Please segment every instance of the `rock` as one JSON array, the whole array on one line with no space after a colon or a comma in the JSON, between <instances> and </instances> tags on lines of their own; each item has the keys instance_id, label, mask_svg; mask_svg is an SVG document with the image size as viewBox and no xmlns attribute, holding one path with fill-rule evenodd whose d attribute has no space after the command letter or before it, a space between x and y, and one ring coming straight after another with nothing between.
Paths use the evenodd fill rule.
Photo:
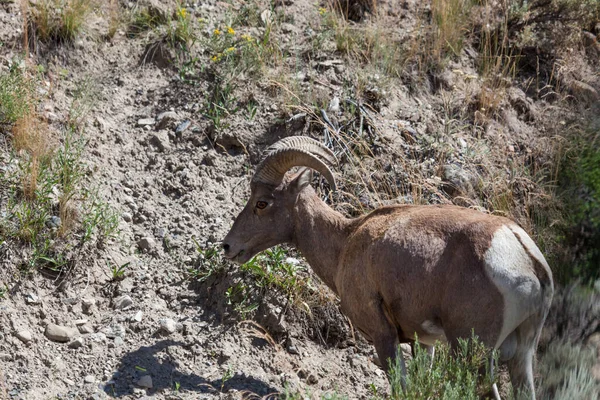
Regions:
<instances>
[{"instance_id":1,"label":"rock","mask_svg":"<svg viewBox=\"0 0 600 400\"><path fill-rule=\"evenodd\" d=\"M123 345L124 343L124 339L122 337L118 336L116 338L115 336L113 343L115 347L119 347Z\"/></svg>"},{"instance_id":2,"label":"rock","mask_svg":"<svg viewBox=\"0 0 600 400\"><path fill-rule=\"evenodd\" d=\"M141 322L143 316L143 312L141 310L137 312L136 313L136 314L132 316L130 320L136 322Z\"/></svg>"},{"instance_id":3,"label":"rock","mask_svg":"<svg viewBox=\"0 0 600 400\"><path fill-rule=\"evenodd\" d=\"M126 333L126 331L123 325L119 324L113 324L101 330L108 338L114 338L119 337L124 338Z\"/></svg>"},{"instance_id":4,"label":"rock","mask_svg":"<svg viewBox=\"0 0 600 400\"><path fill-rule=\"evenodd\" d=\"M260 15L260 17L264 25L267 26L271 24L273 17L273 12L269 9L265 9Z\"/></svg>"},{"instance_id":5,"label":"rock","mask_svg":"<svg viewBox=\"0 0 600 400\"><path fill-rule=\"evenodd\" d=\"M177 126L175 133L176 133L176 136L181 136L185 130L187 130L191 124L191 121L189 120L185 120Z\"/></svg>"},{"instance_id":6,"label":"rock","mask_svg":"<svg viewBox=\"0 0 600 400\"><path fill-rule=\"evenodd\" d=\"M335 113L339 112L340 108L340 101L339 97L335 96L331 101L328 107L328 111Z\"/></svg>"},{"instance_id":7,"label":"rock","mask_svg":"<svg viewBox=\"0 0 600 400\"><path fill-rule=\"evenodd\" d=\"M569 85L570 90L574 97L581 101L592 103L598 101L600 98L600 96L595 88L588 84L584 82L576 80L572 80Z\"/></svg>"},{"instance_id":8,"label":"rock","mask_svg":"<svg viewBox=\"0 0 600 400\"><path fill-rule=\"evenodd\" d=\"M144 388L148 388L149 389L153 387L151 375L144 375L137 381L137 385Z\"/></svg>"},{"instance_id":9,"label":"rock","mask_svg":"<svg viewBox=\"0 0 600 400\"><path fill-rule=\"evenodd\" d=\"M133 301L129 295L123 295L113 299L113 308L119 310L124 310L128 308L133 305Z\"/></svg>"},{"instance_id":10,"label":"rock","mask_svg":"<svg viewBox=\"0 0 600 400\"><path fill-rule=\"evenodd\" d=\"M33 293L29 293L28 295L27 293L26 300L25 298L27 304L39 304L40 302L40 301L39 297L35 294Z\"/></svg>"},{"instance_id":11,"label":"rock","mask_svg":"<svg viewBox=\"0 0 600 400\"><path fill-rule=\"evenodd\" d=\"M94 332L94 331L93 327L89 324L86 324L82 325L76 326L81 334L89 334Z\"/></svg>"},{"instance_id":12,"label":"rock","mask_svg":"<svg viewBox=\"0 0 600 400\"><path fill-rule=\"evenodd\" d=\"M167 131L159 131L150 136L150 141L149 139L150 144L157 148L161 152L169 151L171 147Z\"/></svg>"},{"instance_id":13,"label":"rock","mask_svg":"<svg viewBox=\"0 0 600 400\"><path fill-rule=\"evenodd\" d=\"M46 221L46 226L51 229L58 229L61 225L61 221L60 217L56 216L50 216Z\"/></svg>"},{"instance_id":14,"label":"rock","mask_svg":"<svg viewBox=\"0 0 600 400\"><path fill-rule=\"evenodd\" d=\"M54 324L49 324L46 328L45 333L46 337L51 340L58 342L67 342L74 336L79 333L77 329L70 327L61 326Z\"/></svg>"},{"instance_id":15,"label":"rock","mask_svg":"<svg viewBox=\"0 0 600 400\"><path fill-rule=\"evenodd\" d=\"M78 337L76 338L68 344L68 347L72 349L77 349L83 346L84 342L84 340L82 337Z\"/></svg>"},{"instance_id":16,"label":"rock","mask_svg":"<svg viewBox=\"0 0 600 400\"><path fill-rule=\"evenodd\" d=\"M23 330L15 333L15 336L24 343L28 343L32 340L32 336L31 332L24 330Z\"/></svg>"},{"instance_id":17,"label":"rock","mask_svg":"<svg viewBox=\"0 0 600 400\"><path fill-rule=\"evenodd\" d=\"M12 354L8 353L0 353L0 361L11 361L13 358Z\"/></svg>"},{"instance_id":18,"label":"rock","mask_svg":"<svg viewBox=\"0 0 600 400\"><path fill-rule=\"evenodd\" d=\"M473 192L473 188L477 181L476 177L468 171L457 165L453 164L444 165L444 173L443 178L446 183L445 188L449 194L454 195L462 194L465 195Z\"/></svg>"},{"instance_id":19,"label":"rock","mask_svg":"<svg viewBox=\"0 0 600 400\"><path fill-rule=\"evenodd\" d=\"M162 113L157 116L156 130L159 130L167 128L169 124L177 120L178 116L175 112L171 111L167 111Z\"/></svg>"},{"instance_id":20,"label":"rock","mask_svg":"<svg viewBox=\"0 0 600 400\"><path fill-rule=\"evenodd\" d=\"M155 245L155 240L150 237L142 237L137 243L139 249L149 251L153 249Z\"/></svg>"},{"instance_id":21,"label":"rock","mask_svg":"<svg viewBox=\"0 0 600 400\"><path fill-rule=\"evenodd\" d=\"M128 212L124 212L122 215L123 220L126 222L131 222L132 220L132 214Z\"/></svg>"},{"instance_id":22,"label":"rock","mask_svg":"<svg viewBox=\"0 0 600 400\"><path fill-rule=\"evenodd\" d=\"M97 301L93 298L83 298L82 301L82 309L84 314L89 315L93 314L94 313L96 309L95 305Z\"/></svg>"},{"instance_id":23,"label":"rock","mask_svg":"<svg viewBox=\"0 0 600 400\"><path fill-rule=\"evenodd\" d=\"M87 383L95 383L96 379L94 375L86 375L84 378L84 382Z\"/></svg>"},{"instance_id":24,"label":"rock","mask_svg":"<svg viewBox=\"0 0 600 400\"><path fill-rule=\"evenodd\" d=\"M298 355L299 353L298 349L295 346L291 345L287 347L287 351L291 354Z\"/></svg>"},{"instance_id":25,"label":"rock","mask_svg":"<svg viewBox=\"0 0 600 400\"><path fill-rule=\"evenodd\" d=\"M137 122L137 126L140 127L148 126L156 124L154 118L145 118L143 119L139 119Z\"/></svg>"},{"instance_id":26,"label":"rock","mask_svg":"<svg viewBox=\"0 0 600 400\"><path fill-rule=\"evenodd\" d=\"M177 325L175 321L169 318L164 318L159 321L160 328L161 332L168 334L171 334L177 331Z\"/></svg>"}]
</instances>

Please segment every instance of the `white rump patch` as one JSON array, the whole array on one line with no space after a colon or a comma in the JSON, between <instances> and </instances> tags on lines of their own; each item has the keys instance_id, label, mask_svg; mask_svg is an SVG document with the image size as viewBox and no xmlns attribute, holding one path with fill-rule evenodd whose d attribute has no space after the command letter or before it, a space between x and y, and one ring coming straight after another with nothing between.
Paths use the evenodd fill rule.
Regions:
<instances>
[{"instance_id":1,"label":"white rump patch","mask_svg":"<svg viewBox=\"0 0 600 400\"><path fill-rule=\"evenodd\" d=\"M535 310L540 296L540 284L534 272L533 261L529 256L528 251L537 258L537 254L544 259L537 247L523 230L518 231L519 237L527 247L527 252L513 232L516 226L510 226L504 225L495 232L490 247L484 255L487 273L502 295L504 300L504 309L502 330L498 338L495 348L499 347L511 332L523 322Z\"/></svg>"}]
</instances>

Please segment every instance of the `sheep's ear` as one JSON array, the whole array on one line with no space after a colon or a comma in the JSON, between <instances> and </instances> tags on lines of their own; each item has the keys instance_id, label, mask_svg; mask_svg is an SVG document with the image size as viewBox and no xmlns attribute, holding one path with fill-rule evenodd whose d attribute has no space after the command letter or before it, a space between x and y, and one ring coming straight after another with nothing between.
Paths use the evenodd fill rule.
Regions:
<instances>
[{"instance_id":1,"label":"sheep's ear","mask_svg":"<svg viewBox=\"0 0 600 400\"><path fill-rule=\"evenodd\" d=\"M296 194L297 194L304 188L309 185L312 180L313 174L311 168L304 168L295 175L289 185L289 189Z\"/></svg>"}]
</instances>

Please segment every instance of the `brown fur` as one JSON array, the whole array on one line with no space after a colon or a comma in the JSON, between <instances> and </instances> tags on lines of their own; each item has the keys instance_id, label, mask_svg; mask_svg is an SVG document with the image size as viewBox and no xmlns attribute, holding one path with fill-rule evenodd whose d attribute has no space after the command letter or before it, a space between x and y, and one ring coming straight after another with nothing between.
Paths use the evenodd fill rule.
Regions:
<instances>
[{"instance_id":1,"label":"brown fur","mask_svg":"<svg viewBox=\"0 0 600 400\"><path fill-rule=\"evenodd\" d=\"M380 361L395 360L397 343L413 340L416 334L420 340L436 337L431 333L443 333L452 347L456 347L459 338L470 338L473 331L488 347L496 347L504 322L505 299L492 279L484 258L497 231L504 226L515 226L511 220L455 206L400 206L382 207L363 217L348 219L322 202L309 184L311 174L302 171L276 188L258 184L253 187L249 202L237 219L223 243L226 256L243 263L259 251L278 243L286 242L294 244L303 254L315 272L340 298L343 311L357 328L375 345ZM505 268L518 268L518 281L534 291L525 291L523 309L533 311L520 313L515 318L527 319L523 325L507 325L517 338L519 359L531 347L530 336L538 337L552 294L552 278L547 265L537 266L539 262L524 245L527 256L534 259L533 266L516 264ZM515 369L516 383L531 388L533 383L519 364ZM260 200L269 202L269 207L259 211L255 205ZM496 258L495 264L505 260ZM544 289L550 282L550 290Z\"/></svg>"}]
</instances>

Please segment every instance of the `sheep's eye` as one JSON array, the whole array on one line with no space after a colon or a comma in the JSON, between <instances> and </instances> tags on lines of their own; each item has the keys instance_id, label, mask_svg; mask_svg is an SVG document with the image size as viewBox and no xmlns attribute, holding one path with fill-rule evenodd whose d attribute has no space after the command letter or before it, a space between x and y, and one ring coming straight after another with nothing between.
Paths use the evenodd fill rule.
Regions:
<instances>
[{"instance_id":1,"label":"sheep's eye","mask_svg":"<svg viewBox=\"0 0 600 400\"><path fill-rule=\"evenodd\" d=\"M263 209L267 207L268 203L264 201L259 201L256 203L256 207L259 209Z\"/></svg>"}]
</instances>

